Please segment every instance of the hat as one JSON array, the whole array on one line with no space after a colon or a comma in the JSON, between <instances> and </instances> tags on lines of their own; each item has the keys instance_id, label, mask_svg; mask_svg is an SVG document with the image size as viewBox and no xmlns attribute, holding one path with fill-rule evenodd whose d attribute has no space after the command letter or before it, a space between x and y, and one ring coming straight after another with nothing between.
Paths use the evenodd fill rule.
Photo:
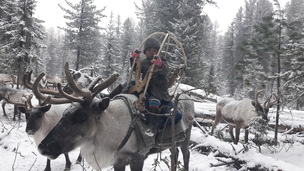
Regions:
<instances>
[{"instance_id":1,"label":"hat","mask_svg":"<svg viewBox=\"0 0 304 171\"><path fill-rule=\"evenodd\" d=\"M144 50L143 51L145 55L146 50L150 48L154 48L158 50L159 50L160 46L160 42L157 40L153 38L148 38L150 39L147 39L144 46Z\"/></svg>"}]
</instances>

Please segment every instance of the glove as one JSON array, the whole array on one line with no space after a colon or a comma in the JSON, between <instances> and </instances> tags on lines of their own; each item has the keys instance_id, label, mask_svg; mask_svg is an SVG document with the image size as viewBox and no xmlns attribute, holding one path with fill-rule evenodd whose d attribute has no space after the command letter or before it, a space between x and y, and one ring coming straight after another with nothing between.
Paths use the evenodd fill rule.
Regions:
<instances>
[{"instance_id":1,"label":"glove","mask_svg":"<svg viewBox=\"0 0 304 171\"><path fill-rule=\"evenodd\" d=\"M138 57L139 57L139 56L142 51L135 49L137 50L132 51L131 54L132 59L134 59Z\"/></svg>"},{"instance_id":2,"label":"glove","mask_svg":"<svg viewBox=\"0 0 304 171\"><path fill-rule=\"evenodd\" d=\"M156 55L154 55L152 60L151 61L152 63L159 67L163 66L162 65L162 61L160 57Z\"/></svg>"}]
</instances>

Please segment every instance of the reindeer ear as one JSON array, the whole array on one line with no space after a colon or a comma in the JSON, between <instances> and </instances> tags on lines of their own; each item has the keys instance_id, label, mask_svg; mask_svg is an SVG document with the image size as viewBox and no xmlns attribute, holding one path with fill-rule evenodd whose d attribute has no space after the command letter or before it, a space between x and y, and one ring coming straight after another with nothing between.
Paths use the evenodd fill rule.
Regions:
<instances>
[{"instance_id":1,"label":"reindeer ear","mask_svg":"<svg viewBox=\"0 0 304 171\"><path fill-rule=\"evenodd\" d=\"M40 110L44 113L48 111L49 111L49 110L51 106L49 103L48 105L41 107Z\"/></svg>"},{"instance_id":2,"label":"reindeer ear","mask_svg":"<svg viewBox=\"0 0 304 171\"><path fill-rule=\"evenodd\" d=\"M110 98L106 97L107 98L104 98L100 100L97 102L92 106L94 110L99 111L100 111L100 112L105 110L106 108L107 110L107 106L108 108L110 102Z\"/></svg>"},{"instance_id":3,"label":"reindeer ear","mask_svg":"<svg viewBox=\"0 0 304 171\"><path fill-rule=\"evenodd\" d=\"M251 101L251 104L255 107L256 106L256 102L255 101Z\"/></svg>"},{"instance_id":4,"label":"reindeer ear","mask_svg":"<svg viewBox=\"0 0 304 171\"><path fill-rule=\"evenodd\" d=\"M26 108L22 106L18 106L20 107L17 107L20 112L22 113L26 113Z\"/></svg>"},{"instance_id":5,"label":"reindeer ear","mask_svg":"<svg viewBox=\"0 0 304 171\"><path fill-rule=\"evenodd\" d=\"M99 104L99 108L103 111L104 110L108 108L106 107L108 107L110 102L110 98L106 97L107 98L103 98L101 103Z\"/></svg>"},{"instance_id":6,"label":"reindeer ear","mask_svg":"<svg viewBox=\"0 0 304 171\"><path fill-rule=\"evenodd\" d=\"M96 115L100 115L102 112L102 111L106 110L109 105L110 101L110 98L106 97L107 98L104 98L93 103L90 103L93 105L91 106L93 110L98 114Z\"/></svg>"}]
</instances>

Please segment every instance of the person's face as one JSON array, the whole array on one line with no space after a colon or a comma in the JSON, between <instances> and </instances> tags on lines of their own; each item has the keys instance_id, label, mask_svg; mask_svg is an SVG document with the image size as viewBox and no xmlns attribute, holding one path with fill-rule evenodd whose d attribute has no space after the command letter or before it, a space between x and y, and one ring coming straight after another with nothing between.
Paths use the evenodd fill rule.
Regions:
<instances>
[{"instance_id":1,"label":"person's face","mask_svg":"<svg viewBox=\"0 0 304 171\"><path fill-rule=\"evenodd\" d=\"M147 49L145 54L147 58L152 59L154 55L157 55L158 51L158 50L154 48L151 48Z\"/></svg>"}]
</instances>

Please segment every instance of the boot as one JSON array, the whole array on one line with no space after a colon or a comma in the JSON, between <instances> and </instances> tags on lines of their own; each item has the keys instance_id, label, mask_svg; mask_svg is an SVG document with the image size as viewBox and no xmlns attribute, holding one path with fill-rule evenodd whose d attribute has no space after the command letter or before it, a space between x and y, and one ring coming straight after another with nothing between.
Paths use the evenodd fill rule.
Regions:
<instances>
[{"instance_id":1,"label":"boot","mask_svg":"<svg viewBox=\"0 0 304 171\"><path fill-rule=\"evenodd\" d=\"M111 93L107 96L111 99L115 96L121 93L123 89L123 85L119 84L112 92L111 90Z\"/></svg>"},{"instance_id":2,"label":"boot","mask_svg":"<svg viewBox=\"0 0 304 171\"><path fill-rule=\"evenodd\" d=\"M148 129L145 132L148 136L155 137L155 136L157 132L158 122L158 118L160 117L150 114L146 114L147 120ZM154 114L158 114L160 113L160 109L156 108L151 108L150 107L149 112Z\"/></svg>"}]
</instances>

